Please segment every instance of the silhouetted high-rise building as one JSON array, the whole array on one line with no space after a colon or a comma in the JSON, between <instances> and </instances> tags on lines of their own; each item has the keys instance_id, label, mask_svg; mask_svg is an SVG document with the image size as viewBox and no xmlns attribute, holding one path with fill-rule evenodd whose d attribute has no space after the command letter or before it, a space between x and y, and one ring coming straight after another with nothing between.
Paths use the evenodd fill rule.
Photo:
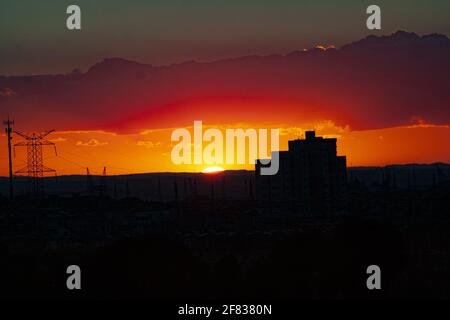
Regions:
<instances>
[{"instance_id":1,"label":"silhouetted high-rise building","mask_svg":"<svg viewBox=\"0 0 450 320\"><path fill-rule=\"evenodd\" d=\"M260 203L274 212L288 212L308 216L327 216L331 214L341 212L345 207L346 160L346 156L337 156L336 138L330 138L316 137L314 131L305 131L305 139L301 139L289 141L289 151L279 151L279 170L277 174L264 176L260 174L260 170L263 165L258 159L256 163L256 183L257 197Z\"/></svg>"}]
</instances>

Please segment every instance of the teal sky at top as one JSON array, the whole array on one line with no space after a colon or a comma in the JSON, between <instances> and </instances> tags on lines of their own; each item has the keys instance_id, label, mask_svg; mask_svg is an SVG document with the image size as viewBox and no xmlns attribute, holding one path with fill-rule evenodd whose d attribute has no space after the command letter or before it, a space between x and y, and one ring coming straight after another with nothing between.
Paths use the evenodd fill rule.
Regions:
<instances>
[{"instance_id":1,"label":"teal sky at top","mask_svg":"<svg viewBox=\"0 0 450 320\"><path fill-rule=\"evenodd\" d=\"M207 61L252 54L288 53L294 50L311 47L317 44L333 44L337 46L356 40L369 34L389 34L398 30L414 31L419 34L438 33L450 35L450 0L413 1L317 0L313 1L291 0L119 0L0 0L0 75L24 74L65 73L77 68L85 70L91 65L106 57L119 57L157 65L162 65L190 60ZM369 4L378 4L382 10L382 30L373 32L366 29L365 22L367 17L365 10ZM82 13L82 31L69 31L66 27L66 7L71 4L80 5Z\"/></svg>"}]
</instances>

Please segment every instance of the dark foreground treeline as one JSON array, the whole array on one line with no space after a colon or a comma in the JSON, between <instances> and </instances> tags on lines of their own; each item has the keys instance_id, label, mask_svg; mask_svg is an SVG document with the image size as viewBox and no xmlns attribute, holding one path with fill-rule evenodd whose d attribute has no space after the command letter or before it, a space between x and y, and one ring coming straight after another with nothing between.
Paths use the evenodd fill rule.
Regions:
<instances>
[{"instance_id":1,"label":"dark foreground treeline","mask_svg":"<svg viewBox=\"0 0 450 320\"><path fill-rule=\"evenodd\" d=\"M402 225L379 218L340 218L334 225L307 231L297 231L282 239L274 241L267 253L248 260L242 257L242 252L235 254L231 251L218 252L216 260L209 260L189 249L179 241L159 236L150 236L121 240L107 247L81 252L64 252L52 251L20 253L10 253L3 245L0 250L0 290L2 298L72 299L111 298L131 298L174 299L184 301L199 299L331 299L426 298L450 298L450 240L450 222L418 222ZM66 267L73 264L81 266L82 290L69 291L66 287ZM380 266L382 289L369 291L366 286L366 267L373 264ZM255 256L253 252L247 252L248 257Z\"/></svg>"}]
</instances>

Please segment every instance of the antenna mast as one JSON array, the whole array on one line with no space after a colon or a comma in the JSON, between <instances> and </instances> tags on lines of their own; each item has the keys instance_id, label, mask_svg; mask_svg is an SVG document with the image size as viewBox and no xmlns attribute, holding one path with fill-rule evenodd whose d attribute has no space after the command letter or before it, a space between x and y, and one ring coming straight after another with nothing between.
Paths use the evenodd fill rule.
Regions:
<instances>
[{"instance_id":1,"label":"antenna mast","mask_svg":"<svg viewBox=\"0 0 450 320\"><path fill-rule=\"evenodd\" d=\"M9 190L10 200L13 200L14 196L13 179L12 158L11 145L12 137L11 135L13 130L12 129L12 125L14 125L14 121L9 119L9 115L8 114L8 119L2 123L6 126L5 130L8 142L8 150L9 170Z\"/></svg>"}]
</instances>

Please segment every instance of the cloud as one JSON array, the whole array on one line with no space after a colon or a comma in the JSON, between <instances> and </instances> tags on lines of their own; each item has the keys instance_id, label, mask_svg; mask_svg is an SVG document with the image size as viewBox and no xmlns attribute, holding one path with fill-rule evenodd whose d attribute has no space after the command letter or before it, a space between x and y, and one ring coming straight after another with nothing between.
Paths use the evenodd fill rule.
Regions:
<instances>
[{"instance_id":1,"label":"cloud","mask_svg":"<svg viewBox=\"0 0 450 320\"><path fill-rule=\"evenodd\" d=\"M0 96L5 97L11 97L16 95L16 92L9 88L4 88L0 90Z\"/></svg>"},{"instance_id":2,"label":"cloud","mask_svg":"<svg viewBox=\"0 0 450 320\"><path fill-rule=\"evenodd\" d=\"M166 127L164 128L146 129L140 131L139 134L142 135L148 135L158 133L164 131L171 131L178 128L174 127Z\"/></svg>"},{"instance_id":3,"label":"cloud","mask_svg":"<svg viewBox=\"0 0 450 320\"><path fill-rule=\"evenodd\" d=\"M141 140L136 143L139 147L140 146L147 148L152 148L157 147L161 145L161 142L157 142L155 143L151 141L145 141Z\"/></svg>"},{"instance_id":4,"label":"cloud","mask_svg":"<svg viewBox=\"0 0 450 320\"><path fill-rule=\"evenodd\" d=\"M331 137L335 138L340 137L347 132L351 131L349 126L339 126L334 122L330 120L321 120L323 121L312 122L308 124L304 124L301 126L292 126L288 124L282 124L277 126L280 128L280 136L295 136L304 138L305 131L313 130L319 132L322 136L327 137Z\"/></svg>"},{"instance_id":5,"label":"cloud","mask_svg":"<svg viewBox=\"0 0 450 320\"><path fill-rule=\"evenodd\" d=\"M26 116L19 122L22 130L35 130L36 127L81 130L95 129L115 132L119 134L138 133L143 136L160 133L154 129L184 127L199 118L206 124L221 123L235 124L242 123L290 123L296 127L327 119L344 128L348 125L353 130L365 130L395 127L421 123L414 119L418 114L430 124L450 125L450 92L447 87L450 80L449 66L450 41L446 36L421 37L403 33L398 33L390 36L372 37L335 49L325 47L304 52L299 51L283 56L246 57L207 63L193 63L188 66L177 64L162 68L116 60L106 60L92 68L80 78L80 84L69 90L58 90L65 83L71 81L71 76L49 76L22 80L17 77L2 78L2 88L15 87L20 80L24 83L20 88L20 99L11 99L9 107ZM146 78L136 77L136 73L146 73ZM13 94L3 90L2 95Z\"/></svg>"},{"instance_id":6,"label":"cloud","mask_svg":"<svg viewBox=\"0 0 450 320\"><path fill-rule=\"evenodd\" d=\"M86 142L79 141L75 144L78 146L89 147L96 147L103 146L109 144L106 142L100 142L99 140L95 139L90 139L90 140Z\"/></svg>"},{"instance_id":7,"label":"cloud","mask_svg":"<svg viewBox=\"0 0 450 320\"><path fill-rule=\"evenodd\" d=\"M101 130L60 130L62 131L58 131L58 133L63 134L98 134L111 135L115 136L118 134L114 132L112 132Z\"/></svg>"},{"instance_id":8,"label":"cloud","mask_svg":"<svg viewBox=\"0 0 450 320\"><path fill-rule=\"evenodd\" d=\"M55 143L58 142L63 142L68 140L66 138L58 137L59 138L50 139L48 140Z\"/></svg>"}]
</instances>

